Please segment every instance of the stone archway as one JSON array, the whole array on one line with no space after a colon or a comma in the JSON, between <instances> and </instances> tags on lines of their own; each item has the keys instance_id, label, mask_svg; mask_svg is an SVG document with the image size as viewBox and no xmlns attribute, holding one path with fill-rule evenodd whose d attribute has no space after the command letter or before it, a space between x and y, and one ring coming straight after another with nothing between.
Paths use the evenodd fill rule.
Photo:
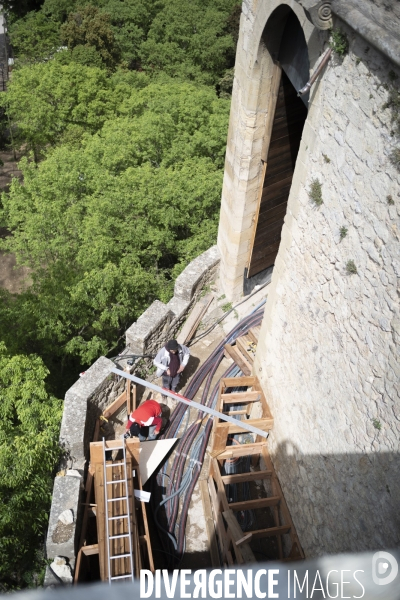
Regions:
<instances>
[{"instance_id":1,"label":"stone archway","mask_svg":"<svg viewBox=\"0 0 400 600\"><path fill-rule=\"evenodd\" d=\"M271 0L267 3L256 3L254 12L242 17L235 68L235 73L222 195L218 242L221 258L221 285L228 299L235 300L242 296L245 269L249 264L257 222L260 194L265 175L265 168L272 129L277 93L277 88L274 93L276 62L286 57L279 56L281 42L290 14L296 18L311 65L318 59L323 44L315 34L316 30L307 18L301 6L288 0ZM307 61L307 77L308 81L309 66Z\"/></svg>"},{"instance_id":2,"label":"stone archway","mask_svg":"<svg viewBox=\"0 0 400 600\"><path fill-rule=\"evenodd\" d=\"M296 15L286 6L280 6L271 16L263 32L262 41L271 55L278 58L274 62L267 121L263 147L261 184L258 195L258 204L253 224L253 235L250 246L248 262L245 271L245 280L261 273L273 265L278 252L284 219L303 128L307 117L308 97L298 97L297 92L308 79L309 67L308 49L302 28Z\"/></svg>"}]
</instances>

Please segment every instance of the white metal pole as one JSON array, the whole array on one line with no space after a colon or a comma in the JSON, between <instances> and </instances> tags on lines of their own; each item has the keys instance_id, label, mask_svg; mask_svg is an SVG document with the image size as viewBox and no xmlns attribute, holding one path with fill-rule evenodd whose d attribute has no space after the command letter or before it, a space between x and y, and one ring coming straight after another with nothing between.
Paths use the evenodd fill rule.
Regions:
<instances>
[{"instance_id":1,"label":"white metal pole","mask_svg":"<svg viewBox=\"0 0 400 600\"><path fill-rule=\"evenodd\" d=\"M240 421L201 404L186 398L181 395L146 381L119 369L113 368L110 372L126 378L145 387L149 388L163 395L183 403L189 406L216 417L240 427L265 438L270 434L249 424L244 421Z\"/></svg>"}]
</instances>

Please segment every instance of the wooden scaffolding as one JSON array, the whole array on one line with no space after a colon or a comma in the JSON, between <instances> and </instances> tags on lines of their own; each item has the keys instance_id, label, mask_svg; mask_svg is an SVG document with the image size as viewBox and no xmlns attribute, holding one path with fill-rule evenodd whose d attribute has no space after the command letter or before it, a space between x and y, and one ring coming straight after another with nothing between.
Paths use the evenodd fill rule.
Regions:
<instances>
[{"instance_id":1,"label":"wooden scaffolding","mask_svg":"<svg viewBox=\"0 0 400 600\"><path fill-rule=\"evenodd\" d=\"M240 427L240 419L236 426L214 419L214 431L210 453L210 466L208 485L202 484L203 498L213 566L239 564L257 562L253 541L272 537L276 539L277 560L300 560L304 558L300 543L269 454L266 440L258 436L253 443L240 443L228 436L247 432ZM237 415L265 431L273 428L273 419L258 378L247 376L243 377L222 379L217 404L217 410L233 415ZM249 511L256 511L261 508L265 523L264 528L242 530L236 515ZM249 461L249 471L226 474L228 463L243 457L252 457ZM237 501L231 501L232 486L237 486L240 491L245 483L256 498L243 498ZM257 409L256 403L261 417L254 419L249 418L252 410ZM243 391L228 393L228 388L247 388ZM211 513L214 521L214 530L210 522Z\"/></svg>"},{"instance_id":2,"label":"wooden scaffolding","mask_svg":"<svg viewBox=\"0 0 400 600\"><path fill-rule=\"evenodd\" d=\"M96 557L96 566L91 569L97 573L102 581L128 580L139 577L140 569L144 568L154 571L154 566L145 503L135 496L142 491L139 467L139 447L140 443L138 439L98 441L103 422L110 418L126 404L127 414L136 408L136 387L128 380L126 389L103 413L96 421L93 440L90 446L90 463L86 481L84 507L74 580L77 583L85 580L85 571L90 570L90 562ZM95 531L89 526L95 517ZM93 536L97 540L92 543Z\"/></svg>"}]
</instances>

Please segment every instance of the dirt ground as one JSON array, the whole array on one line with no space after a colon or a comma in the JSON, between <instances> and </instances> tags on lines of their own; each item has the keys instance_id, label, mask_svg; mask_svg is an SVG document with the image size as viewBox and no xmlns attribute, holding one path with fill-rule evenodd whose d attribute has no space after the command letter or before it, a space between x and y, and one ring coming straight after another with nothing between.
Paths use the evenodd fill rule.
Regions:
<instances>
[{"instance_id":1,"label":"dirt ground","mask_svg":"<svg viewBox=\"0 0 400 600\"><path fill-rule=\"evenodd\" d=\"M7 253L0 251L0 287L7 290L11 293L19 293L28 286L30 285L30 270L26 267L17 266L14 254ZM21 173L18 168L17 163L14 159L13 152L9 151L1 151L0 158L4 165L0 167L0 192L7 192L13 177L21 178ZM6 237L9 233L4 227L0 229L0 238Z\"/></svg>"}]
</instances>

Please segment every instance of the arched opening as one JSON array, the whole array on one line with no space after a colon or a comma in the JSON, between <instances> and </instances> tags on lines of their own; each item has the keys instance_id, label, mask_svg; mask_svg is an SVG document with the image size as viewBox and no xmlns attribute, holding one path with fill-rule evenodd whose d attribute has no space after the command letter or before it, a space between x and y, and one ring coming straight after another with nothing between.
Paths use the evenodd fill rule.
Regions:
<instances>
[{"instance_id":1,"label":"arched opening","mask_svg":"<svg viewBox=\"0 0 400 600\"><path fill-rule=\"evenodd\" d=\"M278 253L284 219L302 133L308 110L308 97L297 97L297 91L307 82L309 75L309 65L308 50L304 34L298 19L292 10L287 5L281 5L272 14L264 30L261 42L269 53L274 62L262 160L263 164L262 183L259 191L257 212L255 216L253 235L248 263L245 272L245 288L249 279L257 275L257 279L273 265Z\"/></svg>"}]
</instances>

